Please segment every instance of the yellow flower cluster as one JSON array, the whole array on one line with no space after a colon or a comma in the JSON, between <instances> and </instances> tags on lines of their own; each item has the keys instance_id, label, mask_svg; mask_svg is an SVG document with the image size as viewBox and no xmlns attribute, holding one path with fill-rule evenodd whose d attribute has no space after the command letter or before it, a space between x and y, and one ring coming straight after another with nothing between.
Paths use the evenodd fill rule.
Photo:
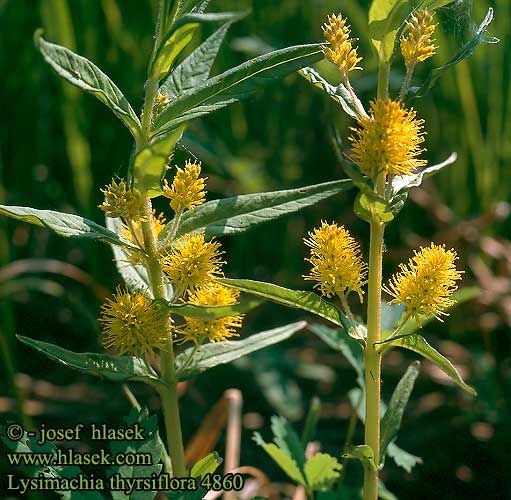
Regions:
<instances>
[{"instance_id":1,"label":"yellow flower cluster","mask_svg":"<svg viewBox=\"0 0 511 500\"><path fill-rule=\"evenodd\" d=\"M403 303L406 307L406 313L415 319L420 327L420 315L433 316L440 320L440 315L448 315L443 311L455 303L449 297L457 288L456 281L461 279L461 272L456 269L454 263L457 258L457 253L452 249L447 251L444 246L431 243L430 247L421 248L409 261L407 266L403 264L400 265L400 272L394 275L389 282L388 286L382 288L394 298L390 303Z\"/></svg>"},{"instance_id":2,"label":"yellow flower cluster","mask_svg":"<svg viewBox=\"0 0 511 500\"><path fill-rule=\"evenodd\" d=\"M211 342L222 341L234 336L239 336L237 331L242 325L243 315L237 315L211 320L207 320L185 317L185 324L177 330L187 340L193 341L196 344L200 344L205 337ZM192 293L189 298L190 303L203 306L226 306L236 304L239 295L239 291L228 288L213 282L210 286L201 288Z\"/></svg>"},{"instance_id":3,"label":"yellow flower cluster","mask_svg":"<svg viewBox=\"0 0 511 500\"><path fill-rule=\"evenodd\" d=\"M423 120L415 120L416 113L413 109L407 110L398 102L388 99L371 102L370 116L361 117L358 121L359 128L351 128L356 134L349 139L353 143L352 156L353 160L358 164L363 173L374 179L382 172L390 176L411 174L417 167L425 165L427 161L416 158L424 150L419 146L424 140L422 128Z\"/></svg>"},{"instance_id":4,"label":"yellow flower cluster","mask_svg":"<svg viewBox=\"0 0 511 500\"><path fill-rule=\"evenodd\" d=\"M168 333L169 329L168 318L164 311L154 306L151 300L139 293L131 294L126 290L118 288L113 298L102 305L100 321L104 328L105 338L103 343L106 348L114 348L119 355L130 354L141 356L145 354L154 355L156 349L164 349L170 340Z\"/></svg>"},{"instance_id":5,"label":"yellow flower cluster","mask_svg":"<svg viewBox=\"0 0 511 500\"><path fill-rule=\"evenodd\" d=\"M436 24L432 24L433 15L428 10L423 10L411 16L411 20L406 23L408 30L408 36L402 36L400 40L400 48L407 68L410 68L423 61L433 56L436 48L432 37L435 30Z\"/></svg>"},{"instance_id":6,"label":"yellow flower cluster","mask_svg":"<svg viewBox=\"0 0 511 500\"><path fill-rule=\"evenodd\" d=\"M205 202L205 179L199 177L201 172L201 162L191 162L187 161L183 170L177 166L177 172L174 177L172 184L170 186L165 178L163 195L170 199L170 206L176 213L186 209L190 210L196 206Z\"/></svg>"},{"instance_id":7,"label":"yellow flower cluster","mask_svg":"<svg viewBox=\"0 0 511 500\"><path fill-rule=\"evenodd\" d=\"M352 45L353 39L350 39L350 26L346 24L346 20L340 14L336 15L333 14L328 17L328 21L322 27L325 39L330 43L330 46L324 46L323 51L326 58L337 66L344 75L355 69L360 69L356 64L363 59L357 56L357 48Z\"/></svg>"},{"instance_id":8,"label":"yellow flower cluster","mask_svg":"<svg viewBox=\"0 0 511 500\"><path fill-rule=\"evenodd\" d=\"M322 226L308 233L309 238L304 240L305 244L310 247L310 258L304 259L312 264L312 269L309 275L303 275L304 279L319 282L314 286L320 289L321 294L329 297L335 294L344 295L352 291L357 292L362 303L364 293L362 289L366 282L367 266L362 259L360 247L356 241L343 226L339 226L335 223L331 224L322 221Z\"/></svg>"},{"instance_id":9,"label":"yellow flower cluster","mask_svg":"<svg viewBox=\"0 0 511 500\"><path fill-rule=\"evenodd\" d=\"M129 187L122 178L117 184L113 178L111 183L101 190L105 197L105 201L98 207L105 212L107 216L112 218L121 217L126 220L140 221L144 219L145 202L141 195Z\"/></svg>"},{"instance_id":10,"label":"yellow flower cluster","mask_svg":"<svg viewBox=\"0 0 511 500\"><path fill-rule=\"evenodd\" d=\"M220 259L221 252L220 245L217 241L205 241L204 234L187 234L180 238L176 243L167 253L162 256L162 267L166 276L175 287L177 296L182 296L188 291L192 293L203 287L208 287L215 278L223 276L221 268L225 262Z\"/></svg>"}]
</instances>

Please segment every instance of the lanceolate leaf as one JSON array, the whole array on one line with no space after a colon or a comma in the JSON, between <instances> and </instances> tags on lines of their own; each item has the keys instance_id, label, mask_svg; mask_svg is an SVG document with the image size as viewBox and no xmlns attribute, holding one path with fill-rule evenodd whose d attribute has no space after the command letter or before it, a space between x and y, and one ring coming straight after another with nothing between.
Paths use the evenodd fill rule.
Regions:
<instances>
[{"instance_id":1,"label":"lanceolate leaf","mask_svg":"<svg viewBox=\"0 0 511 500\"><path fill-rule=\"evenodd\" d=\"M311 331L330 347L337 351L341 352L346 358L357 374L357 382L362 389L364 386L364 360L362 347L358 341L346 335L344 331L327 327L319 324L312 324L307 327Z\"/></svg>"},{"instance_id":2,"label":"lanceolate leaf","mask_svg":"<svg viewBox=\"0 0 511 500\"><path fill-rule=\"evenodd\" d=\"M352 97L345 87L342 83L337 86L331 85L326 79L322 77L318 71L310 67L305 67L298 72L313 85L322 90L335 101L339 103L344 111L350 116L355 119L361 118L357 110L357 105L358 103L359 109L363 109L362 102L355 103Z\"/></svg>"},{"instance_id":3,"label":"lanceolate leaf","mask_svg":"<svg viewBox=\"0 0 511 500\"><path fill-rule=\"evenodd\" d=\"M113 356L105 354L87 353L76 353L62 348L56 345L32 339L18 335L18 339L25 344L52 359L68 367L82 371L92 375L103 377L116 382L139 381L151 384L159 384L158 374L142 359L130 356Z\"/></svg>"},{"instance_id":4,"label":"lanceolate leaf","mask_svg":"<svg viewBox=\"0 0 511 500\"><path fill-rule=\"evenodd\" d=\"M322 201L351 188L353 184L348 180L341 180L303 187L296 189L241 195L208 202L184 213L179 226L178 236L194 231L205 232L206 237L235 234L245 231L258 224L272 220L297 211ZM162 232L160 239L164 239L173 223L169 223Z\"/></svg>"},{"instance_id":5,"label":"lanceolate leaf","mask_svg":"<svg viewBox=\"0 0 511 500\"><path fill-rule=\"evenodd\" d=\"M160 136L180 124L212 112L234 102L244 99L276 79L281 78L319 60L323 57L320 44L313 44L290 47L259 56L208 80L202 85L189 91L170 103L160 115L155 120L155 134Z\"/></svg>"},{"instance_id":6,"label":"lanceolate leaf","mask_svg":"<svg viewBox=\"0 0 511 500\"><path fill-rule=\"evenodd\" d=\"M141 252L138 248L134 247L131 243L121 238L115 233L95 223L80 216L76 215L47 210L41 210L28 207L12 206L0 205L0 214L32 224L39 226L45 227L50 230L61 236L69 238L79 238L95 240L99 240L116 245L123 246L137 252Z\"/></svg>"},{"instance_id":7,"label":"lanceolate leaf","mask_svg":"<svg viewBox=\"0 0 511 500\"><path fill-rule=\"evenodd\" d=\"M200 347L198 351L193 354L193 358L188 362L189 358L194 349L191 348L178 355L175 360L175 365L179 381L187 380L205 371L218 365L228 363L248 354L285 340L298 331L302 330L306 325L306 321L300 321L285 326L251 335L246 339L238 341L226 341L207 344Z\"/></svg>"},{"instance_id":8,"label":"lanceolate leaf","mask_svg":"<svg viewBox=\"0 0 511 500\"><path fill-rule=\"evenodd\" d=\"M445 373L458 385L472 395L477 395L476 391L471 387L465 383L456 369L451 362L436 350L420 335L412 335L389 342L386 346L401 347L416 352L432 362Z\"/></svg>"},{"instance_id":9,"label":"lanceolate leaf","mask_svg":"<svg viewBox=\"0 0 511 500\"><path fill-rule=\"evenodd\" d=\"M35 44L48 64L65 80L85 91L94 95L105 104L122 120L134 137L137 137L140 127L140 123L138 118L131 106L117 86L111 81L109 77L89 60L72 52L68 49L59 45L48 42L42 36L42 30L37 30L34 36Z\"/></svg>"},{"instance_id":10,"label":"lanceolate leaf","mask_svg":"<svg viewBox=\"0 0 511 500\"><path fill-rule=\"evenodd\" d=\"M149 280L145 267L141 264L134 264L130 262L129 255L122 247L115 245L111 245L117 270L123 279L129 291L142 293L149 298L153 300L153 295L150 289ZM106 224L107 228L117 234L121 234L122 222L121 218L114 218L106 217ZM171 292L169 296L174 295Z\"/></svg>"},{"instance_id":11,"label":"lanceolate leaf","mask_svg":"<svg viewBox=\"0 0 511 500\"><path fill-rule=\"evenodd\" d=\"M222 458L215 452L213 452L204 457L192 466L190 473L190 477L197 478L201 478L207 474L213 474L222 462Z\"/></svg>"},{"instance_id":12,"label":"lanceolate leaf","mask_svg":"<svg viewBox=\"0 0 511 500\"><path fill-rule=\"evenodd\" d=\"M227 22L211 35L175 68L164 81L160 87L160 92L171 99L173 99L203 84L209 77L211 69L224 38L227 31L236 18Z\"/></svg>"},{"instance_id":13,"label":"lanceolate leaf","mask_svg":"<svg viewBox=\"0 0 511 500\"><path fill-rule=\"evenodd\" d=\"M439 77L443 75L446 70L471 56L477 46L481 41L485 41L488 43L496 43L500 40L494 37L486 38L486 31L493 19L493 8L490 6L484 19L476 31L472 39L471 39L459 49L457 53L442 66L432 70L425 81L421 86L410 89L411 93L418 97L425 95L434 85Z\"/></svg>"},{"instance_id":14,"label":"lanceolate leaf","mask_svg":"<svg viewBox=\"0 0 511 500\"><path fill-rule=\"evenodd\" d=\"M134 187L139 190L145 193L152 198L162 195L161 183L166 171L166 166L170 156L177 142L181 137L184 127L178 127L162 139L155 142L145 147L136 154L133 161L132 173L134 181Z\"/></svg>"},{"instance_id":15,"label":"lanceolate leaf","mask_svg":"<svg viewBox=\"0 0 511 500\"><path fill-rule=\"evenodd\" d=\"M397 435L401 422L405 407L409 399L420 370L420 362L416 361L410 365L405 373L397 385L389 403L388 407L381 421L380 448L380 452L379 463L381 463L386 453L388 445L394 440Z\"/></svg>"},{"instance_id":16,"label":"lanceolate leaf","mask_svg":"<svg viewBox=\"0 0 511 500\"><path fill-rule=\"evenodd\" d=\"M216 279L220 283L228 287L237 289L241 291L265 298L274 302L307 311L324 318L339 326L343 326L348 332L350 328L350 322L339 309L333 304L324 300L314 292L306 291L298 291L289 289L268 283L242 279L223 279Z\"/></svg>"},{"instance_id":17,"label":"lanceolate leaf","mask_svg":"<svg viewBox=\"0 0 511 500\"><path fill-rule=\"evenodd\" d=\"M402 19L402 13L403 7L407 4L406 0L373 0L369 12L369 30L372 42L378 53L380 60L387 62L391 59L398 27Z\"/></svg>"},{"instance_id":18,"label":"lanceolate leaf","mask_svg":"<svg viewBox=\"0 0 511 500\"><path fill-rule=\"evenodd\" d=\"M235 12L228 12L224 13L210 13L206 14L200 13L192 13L181 16L175 23L163 42L157 53L150 72L160 80L166 77L170 70L175 60L181 52L190 42L199 26L203 23L208 23L215 22L224 23L227 21L233 21L240 18L242 14Z\"/></svg>"},{"instance_id":19,"label":"lanceolate leaf","mask_svg":"<svg viewBox=\"0 0 511 500\"><path fill-rule=\"evenodd\" d=\"M252 299L237 304L225 306L204 306L187 303L182 303L174 304L159 300L158 303L167 308L173 313L185 317L195 318L207 320L212 320L230 316L240 315L250 311L260 305L265 300L257 299Z\"/></svg>"}]
</instances>

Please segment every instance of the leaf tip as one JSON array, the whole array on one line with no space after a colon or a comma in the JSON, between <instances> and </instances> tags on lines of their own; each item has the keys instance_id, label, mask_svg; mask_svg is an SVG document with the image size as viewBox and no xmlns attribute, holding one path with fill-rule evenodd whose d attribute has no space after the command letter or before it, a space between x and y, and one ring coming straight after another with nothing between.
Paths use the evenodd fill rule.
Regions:
<instances>
[{"instance_id":1,"label":"leaf tip","mask_svg":"<svg viewBox=\"0 0 511 500\"><path fill-rule=\"evenodd\" d=\"M37 48L39 48L40 44L40 41L44 32L44 29L41 27L35 30L33 37L34 43Z\"/></svg>"}]
</instances>

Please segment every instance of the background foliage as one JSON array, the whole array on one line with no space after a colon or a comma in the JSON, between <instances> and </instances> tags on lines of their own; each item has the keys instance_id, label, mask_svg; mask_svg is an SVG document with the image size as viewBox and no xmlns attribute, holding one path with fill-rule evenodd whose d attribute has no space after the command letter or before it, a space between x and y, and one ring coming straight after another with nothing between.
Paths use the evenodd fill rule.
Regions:
<instances>
[{"instance_id":1,"label":"background foliage","mask_svg":"<svg viewBox=\"0 0 511 500\"><path fill-rule=\"evenodd\" d=\"M456 150L459 161L411 193L411 201L387 232L384 274L388 276L419 245L431 240L458 248L466 286L474 284L483 289L480 298L455 310L445 324L431 325L428 337L462 370L465 379L479 390L473 399L450 385L432 365L424 364L397 442L426 461L401 481L402 472L389 464L384 482L398 497L422 499L507 498L509 489L509 375L511 256L509 205L511 191L510 78L511 6L507 0L460 2L438 12L437 53L415 76L418 83L431 67L441 66L470 34L491 4L496 16L490 31L501 43L479 45L473 57L448 72L427 96L413 103L426 122L428 161L437 163ZM142 102L146 63L151 50L154 5L151 1L85 0L4 1L0 1L0 86L2 126L0 130L0 203L80 213L101 222L99 187L116 175L124 176L132 146L131 137L104 106L55 77L34 48L33 31L43 25L46 38L82 53L109 74L136 107ZM45 230L0 218L0 335L2 354L1 418L16 416L16 393L23 394L25 415L35 423L74 425L77 414L87 422L120 421L130 406L114 385L77 374L25 349L12 338L17 333L79 351L100 351L97 308L118 282L109 247L55 238ZM331 114L347 137L348 119L300 77L290 77L246 102L239 103L192 124L174 161L182 162L193 152L203 163L211 199L227 195L294 187L337 179L344 175L334 156L325 125ZM301 333L289 341L181 386L185 440L190 440L201 419L234 381L244 395L244 427L241 464L259 466L276 481L285 479L249 438L255 428L269 441L269 417L277 411L294 421L298 431L311 396L317 393L323 402L319 439L325 451L338 455L346 434L350 413L347 391L355 380L347 363L308 333ZM321 24L329 13L341 10L351 21L353 35L359 37L364 69L352 82L365 103L374 95L376 62L367 39L367 1L289 0L277 3L269 0L216 0L211 10L252 10L251 15L233 26L215 68L220 72L267 48L321 41ZM270 281L294 288L306 288L303 236L322 219L344 223L365 245L368 228L352 214L353 193L348 194L224 242L228 257L227 276ZM262 330L307 317L274 305L266 305L247 317L245 332ZM402 352L386 357L383 392L387 400L409 360ZM138 397L157 413L157 401L142 387ZM390 82L399 85L402 68L396 65ZM355 464L347 472L358 473Z\"/></svg>"}]
</instances>

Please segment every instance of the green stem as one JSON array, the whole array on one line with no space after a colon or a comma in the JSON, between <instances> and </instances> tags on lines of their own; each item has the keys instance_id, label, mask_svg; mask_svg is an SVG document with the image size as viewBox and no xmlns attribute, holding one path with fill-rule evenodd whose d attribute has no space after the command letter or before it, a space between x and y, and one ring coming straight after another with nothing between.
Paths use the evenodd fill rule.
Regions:
<instances>
[{"instance_id":1,"label":"green stem","mask_svg":"<svg viewBox=\"0 0 511 500\"><path fill-rule=\"evenodd\" d=\"M390 68L390 64L380 59L378 78L378 99L387 99L389 96L388 89Z\"/></svg>"},{"instance_id":2,"label":"green stem","mask_svg":"<svg viewBox=\"0 0 511 500\"><path fill-rule=\"evenodd\" d=\"M356 334L359 339L364 340L364 337L361 335L350 307L347 301L345 294L339 294L340 301L343 308L350 321L353 328Z\"/></svg>"},{"instance_id":3,"label":"green stem","mask_svg":"<svg viewBox=\"0 0 511 500\"><path fill-rule=\"evenodd\" d=\"M173 473L175 477L186 477L186 468L184 458L184 451L177 391L177 379L174 364L174 355L170 317L169 313L168 330L168 344L167 349L160 352L161 370L161 378L165 385L159 388L162 403L164 419L167 435L167 444L172 464ZM144 245L148 254L147 267L152 291L155 299L168 300L166 289L163 279L163 274L159 258L156 238L153 228L151 203L148 199L146 213L147 221L142 223L142 230L144 237Z\"/></svg>"},{"instance_id":4,"label":"green stem","mask_svg":"<svg viewBox=\"0 0 511 500\"><path fill-rule=\"evenodd\" d=\"M407 65L407 69L405 79L402 87L400 91L399 100L399 102L402 102L408 90L414 70L415 64L411 64L413 65Z\"/></svg>"}]
</instances>

